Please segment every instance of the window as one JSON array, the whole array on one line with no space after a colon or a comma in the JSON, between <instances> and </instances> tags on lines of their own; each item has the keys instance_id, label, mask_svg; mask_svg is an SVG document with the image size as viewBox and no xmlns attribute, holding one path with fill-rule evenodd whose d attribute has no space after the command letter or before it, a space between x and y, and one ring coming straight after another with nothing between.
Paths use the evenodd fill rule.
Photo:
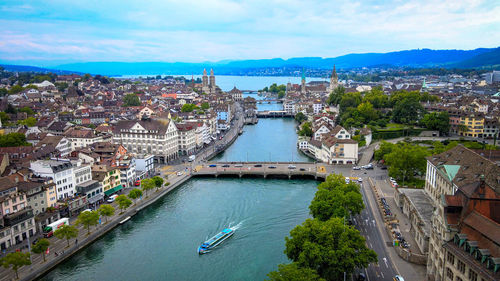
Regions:
<instances>
[{"instance_id":1,"label":"window","mask_svg":"<svg viewBox=\"0 0 500 281\"><path fill-rule=\"evenodd\" d=\"M457 269L463 274L465 274L465 265L462 261L458 260L457 263Z\"/></svg>"},{"instance_id":2,"label":"window","mask_svg":"<svg viewBox=\"0 0 500 281\"><path fill-rule=\"evenodd\" d=\"M453 275L454 275L451 269L447 267L446 270L446 274L447 278L451 281L453 281Z\"/></svg>"},{"instance_id":3,"label":"window","mask_svg":"<svg viewBox=\"0 0 500 281\"><path fill-rule=\"evenodd\" d=\"M472 281L477 281L477 273L476 273L471 269L469 269L469 280Z\"/></svg>"}]
</instances>

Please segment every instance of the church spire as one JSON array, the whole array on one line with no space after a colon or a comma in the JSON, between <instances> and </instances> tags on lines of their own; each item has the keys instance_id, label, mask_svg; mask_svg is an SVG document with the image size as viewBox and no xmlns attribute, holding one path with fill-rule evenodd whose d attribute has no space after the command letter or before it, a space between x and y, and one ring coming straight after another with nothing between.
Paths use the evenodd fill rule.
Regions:
<instances>
[{"instance_id":1,"label":"church spire","mask_svg":"<svg viewBox=\"0 0 500 281\"><path fill-rule=\"evenodd\" d=\"M338 77L336 72L336 68L335 63L332 71L332 76L330 77Z\"/></svg>"}]
</instances>

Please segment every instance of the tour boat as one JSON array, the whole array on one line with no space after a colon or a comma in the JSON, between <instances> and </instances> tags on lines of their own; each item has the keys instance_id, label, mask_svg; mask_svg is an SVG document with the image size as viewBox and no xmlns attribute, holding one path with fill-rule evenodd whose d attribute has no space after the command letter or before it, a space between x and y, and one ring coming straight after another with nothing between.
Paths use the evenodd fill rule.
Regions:
<instances>
[{"instance_id":1,"label":"tour boat","mask_svg":"<svg viewBox=\"0 0 500 281\"><path fill-rule=\"evenodd\" d=\"M216 235L203 243L198 249L198 252L200 255L208 252L215 247L234 234L234 230L230 228L226 228Z\"/></svg>"}]
</instances>

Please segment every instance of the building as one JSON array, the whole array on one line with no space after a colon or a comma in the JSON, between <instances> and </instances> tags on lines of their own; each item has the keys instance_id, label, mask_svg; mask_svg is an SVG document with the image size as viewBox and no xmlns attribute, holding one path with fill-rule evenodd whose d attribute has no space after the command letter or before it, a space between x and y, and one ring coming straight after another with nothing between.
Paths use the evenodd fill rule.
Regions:
<instances>
[{"instance_id":1,"label":"building","mask_svg":"<svg viewBox=\"0 0 500 281\"><path fill-rule=\"evenodd\" d=\"M430 197L435 208L431 220L432 225L431 230L427 268L427 275L430 280L498 280L500 265L500 239L498 235L500 231L500 193L500 168L493 162L460 145L447 151L427 158L427 170L425 191Z\"/></svg>"},{"instance_id":2,"label":"building","mask_svg":"<svg viewBox=\"0 0 500 281\"><path fill-rule=\"evenodd\" d=\"M196 148L196 128L193 124L189 123L178 123L176 124L179 136L179 154L182 155L191 155L195 152Z\"/></svg>"},{"instance_id":3,"label":"building","mask_svg":"<svg viewBox=\"0 0 500 281\"><path fill-rule=\"evenodd\" d=\"M72 146L70 141L65 137L61 135L57 136L47 136L37 143L36 147L38 148L42 148L46 146L51 146L55 148L57 152L58 155L53 155L59 157L64 157L68 156L71 152L72 150Z\"/></svg>"},{"instance_id":4,"label":"building","mask_svg":"<svg viewBox=\"0 0 500 281\"><path fill-rule=\"evenodd\" d=\"M102 188L102 192L104 192L104 195L109 196L121 190L123 187L121 184L121 174L119 168L105 165L92 165L92 178L99 183ZM87 190L85 198L88 196Z\"/></svg>"},{"instance_id":5,"label":"building","mask_svg":"<svg viewBox=\"0 0 500 281\"><path fill-rule=\"evenodd\" d=\"M153 155L136 155L135 161L136 163L136 177L141 179L154 175L155 170L154 157Z\"/></svg>"},{"instance_id":6,"label":"building","mask_svg":"<svg viewBox=\"0 0 500 281\"><path fill-rule=\"evenodd\" d=\"M460 124L458 130L459 135L477 138L482 138L483 136L484 124L484 115L479 113L475 113L471 114L463 115L460 118Z\"/></svg>"},{"instance_id":7,"label":"building","mask_svg":"<svg viewBox=\"0 0 500 281\"><path fill-rule=\"evenodd\" d=\"M38 178L34 177L27 181L22 181L17 184L18 190L26 194L27 200L27 205L30 206L33 211L35 216L39 214L43 213L50 207L55 207L57 203L57 199L56 186L51 178Z\"/></svg>"},{"instance_id":8,"label":"building","mask_svg":"<svg viewBox=\"0 0 500 281\"><path fill-rule=\"evenodd\" d=\"M141 121L129 120L119 121L114 128L113 133L113 142L121 144L130 152L136 154L153 154L157 163L166 163L177 158L179 150L178 131L173 121L169 120L162 122L155 120L147 119L149 120L139 120Z\"/></svg>"},{"instance_id":9,"label":"building","mask_svg":"<svg viewBox=\"0 0 500 281\"><path fill-rule=\"evenodd\" d=\"M83 196L86 196L87 198L88 207L94 210L98 208L99 204L103 202L104 200L104 193L102 185L98 181L94 180L90 180L77 185L77 192Z\"/></svg>"},{"instance_id":10,"label":"building","mask_svg":"<svg viewBox=\"0 0 500 281\"><path fill-rule=\"evenodd\" d=\"M243 100L243 96L241 91L234 86L234 88L230 91L228 92L235 101L241 101Z\"/></svg>"},{"instance_id":11,"label":"building","mask_svg":"<svg viewBox=\"0 0 500 281\"><path fill-rule=\"evenodd\" d=\"M76 184L73 172L73 165L69 160L65 159L59 159L55 160L38 160L30 163L30 168L36 176L43 177L47 177L52 179L56 185L56 192L58 200L65 198L71 197L75 195L76 191Z\"/></svg>"},{"instance_id":12,"label":"building","mask_svg":"<svg viewBox=\"0 0 500 281\"><path fill-rule=\"evenodd\" d=\"M70 128L63 134L71 143L71 150L73 151L76 149L86 147L98 142L104 142L111 141L111 135L106 135L102 134L96 135L93 129L79 128Z\"/></svg>"},{"instance_id":13,"label":"building","mask_svg":"<svg viewBox=\"0 0 500 281\"><path fill-rule=\"evenodd\" d=\"M335 89L339 87L338 78L338 76L336 72L336 69L335 64L332 71L331 79L330 80L330 84L328 89L330 93L334 91Z\"/></svg>"},{"instance_id":14,"label":"building","mask_svg":"<svg viewBox=\"0 0 500 281\"><path fill-rule=\"evenodd\" d=\"M332 136L328 136L321 141L322 146L319 155L319 159L324 162L330 164L356 164L358 159L358 143L350 138L339 138Z\"/></svg>"}]
</instances>

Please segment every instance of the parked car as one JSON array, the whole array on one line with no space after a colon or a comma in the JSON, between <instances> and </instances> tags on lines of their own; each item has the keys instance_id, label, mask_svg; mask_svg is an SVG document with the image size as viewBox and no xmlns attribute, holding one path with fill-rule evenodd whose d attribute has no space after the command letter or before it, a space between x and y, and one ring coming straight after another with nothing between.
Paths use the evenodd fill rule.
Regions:
<instances>
[{"instance_id":1,"label":"parked car","mask_svg":"<svg viewBox=\"0 0 500 281\"><path fill-rule=\"evenodd\" d=\"M404 281L404 278L399 275L395 275L397 276L393 277L393 281Z\"/></svg>"},{"instance_id":2,"label":"parked car","mask_svg":"<svg viewBox=\"0 0 500 281\"><path fill-rule=\"evenodd\" d=\"M288 165L288 169L296 169L296 166L294 165L290 165L292 164Z\"/></svg>"},{"instance_id":3,"label":"parked car","mask_svg":"<svg viewBox=\"0 0 500 281\"><path fill-rule=\"evenodd\" d=\"M363 180L362 178L358 178L358 182L360 183L364 181Z\"/></svg>"},{"instance_id":4,"label":"parked car","mask_svg":"<svg viewBox=\"0 0 500 281\"><path fill-rule=\"evenodd\" d=\"M80 213L86 212L90 212L93 210L89 209L86 209L84 210Z\"/></svg>"},{"instance_id":5,"label":"parked car","mask_svg":"<svg viewBox=\"0 0 500 281\"><path fill-rule=\"evenodd\" d=\"M272 169L276 169L278 167L274 166L270 166L267 168Z\"/></svg>"},{"instance_id":6,"label":"parked car","mask_svg":"<svg viewBox=\"0 0 500 281\"><path fill-rule=\"evenodd\" d=\"M298 169L301 171L305 171L307 169L303 168Z\"/></svg>"},{"instance_id":7,"label":"parked car","mask_svg":"<svg viewBox=\"0 0 500 281\"><path fill-rule=\"evenodd\" d=\"M262 167L262 165L260 164L255 164L254 167Z\"/></svg>"},{"instance_id":8,"label":"parked car","mask_svg":"<svg viewBox=\"0 0 500 281\"><path fill-rule=\"evenodd\" d=\"M140 186L141 182L142 181L138 180L136 181L135 181L134 185L136 186Z\"/></svg>"},{"instance_id":9,"label":"parked car","mask_svg":"<svg viewBox=\"0 0 500 281\"><path fill-rule=\"evenodd\" d=\"M233 166L238 167L243 167L243 164L236 164Z\"/></svg>"},{"instance_id":10,"label":"parked car","mask_svg":"<svg viewBox=\"0 0 500 281\"><path fill-rule=\"evenodd\" d=\"M108 203L113 203L118 196L119 195L114 194L116 195L111 195L107 200Z\"/></svg>"},{"instance_id":11,"label":"parked car","mask_svg":"<svg viewBox=\"0 0 500 281\"><path fill-rule=\"evenodd\" d=\"M183 174L183 172L181 171L179 171L175 174L178 176L182 176Z\"/></svg>"},{"instance_id":12,"label":"parked car","mask_svg":"<svg viewBox=\"0 0 500 281\"><path fill-rule=\"evenodd\" d=\"M207 167L217 167L217 165L215 164L211 164Z\"/></svg>"},{"instance_id":13,"label":"parked car","mask_svg":"<svg viewBox=\"0 0 500 281\"><path fill-rule=\"evenodd\" d=\"M221 166L225 168L230 167L230 165L229 164L225 164Z\"/></svg>"},{"instance_id":14,"label":"parked car","mask_svg":"<svg viewBox=\"0 0 500 281\"><path fill-rule=\"evenodd\" d=\"M359 170L362 169L358 166L355 166L354 165L353 170Z\"/></svg>"}]
</instances>

